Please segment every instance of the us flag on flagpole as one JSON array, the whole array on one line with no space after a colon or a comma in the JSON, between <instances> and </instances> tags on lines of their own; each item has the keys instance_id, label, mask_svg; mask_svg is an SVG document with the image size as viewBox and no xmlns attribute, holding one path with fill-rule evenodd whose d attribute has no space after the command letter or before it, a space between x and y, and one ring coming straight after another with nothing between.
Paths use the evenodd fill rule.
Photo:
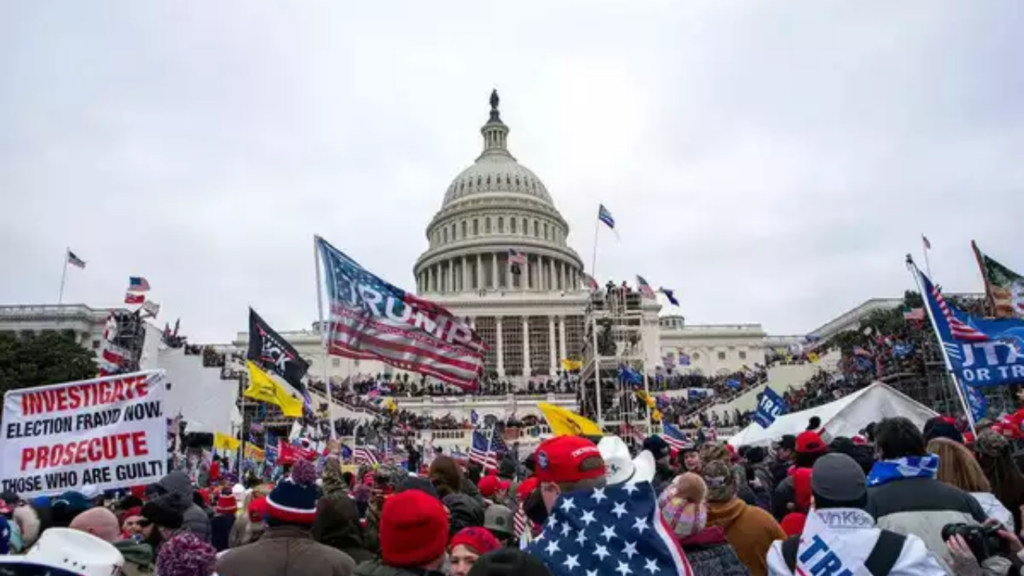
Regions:
<instances>
[{"instance_id":1,"label":"us flag on flagpole","mask_svg":"<svg viewBox=\"0 0 1024 576\"><path fill-rule=\"evenodd\" d=\"M410 294L374 275L322 238L317 237L316 242L323 266L329 309L328 353L337 356L378 360L399 368L435 377L464 389L475 390L484 366L485 343L466 323L441 306Z\"/></svg>"},{"instance_id":2,"label":"us flag on flagpole","mask_svg":"<svg viewBox=\"0 0 1024 576\"><path fill-rule=\"evenodd\" d=\"M642 276L638 275L636 276L639 290L644 298L652 299L656 299L656 295L648 282L642 277Z\"/></svg>"}]
</instances>

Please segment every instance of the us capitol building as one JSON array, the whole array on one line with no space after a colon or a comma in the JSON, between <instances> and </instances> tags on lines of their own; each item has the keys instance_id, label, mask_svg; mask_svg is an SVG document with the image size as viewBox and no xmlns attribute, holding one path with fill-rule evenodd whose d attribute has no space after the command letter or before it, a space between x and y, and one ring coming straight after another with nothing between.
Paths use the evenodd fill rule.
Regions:
<instances>
[{"instance_id":1,"label":"us capitol building","mask_svg":"<svg viewBox=\"0 0 1024 576\"><path fill-rule=\"evenodd\" d=\"M510 129L501 118L497 93L491 93L489 118L481 129L484 147L474 163L457 175L445 190L443 202L426 227L428 246L412 267L417 293L447 307L458 316L466 318L489 346L485 364L488 375L523 384L529 377L545 378L558 372L561 359L578 359L585 338L584 317L590 297L582 260L569 243L570 226L557 209L554 200L541 179L512 155L509 146ZM652 300L644 304L643 352L648 370L685 352L691 359L689 366L667 363L668 369L682 373L698 371L707 375L735 371L764 361L766 349L799 337L768 337L759 324L687 325L682 316L659 316L660 306ZM0 331L73 330L84 347L98 348L108 310L78 305L48 306L0 306ZM276 326L312 365L310 373L319 377L325 371L338 380L350 375L394 372L380 362L323 356L316 323L308 330L288 331ZM232 343L215 346L220 350L245 349L249 334L240 331ZM525 265L510 266L510 256L524 255Z\"/></svg>"}]
</instances>

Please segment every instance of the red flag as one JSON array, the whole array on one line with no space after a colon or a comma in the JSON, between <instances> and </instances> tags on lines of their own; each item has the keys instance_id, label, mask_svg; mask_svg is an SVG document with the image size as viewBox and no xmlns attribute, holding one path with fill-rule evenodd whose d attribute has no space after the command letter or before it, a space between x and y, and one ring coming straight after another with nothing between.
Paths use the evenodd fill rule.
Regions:
<instances>
[{"instance_id":1,"label":"red flag","mask_svg":"<svg viewBox=\"0 0 1024 576\"><path fill-rule=\"evenodd\" d=\"M135 304L133 305L143 304L145 301L145 295L140 293L141 294L129 293L131 292L125 294L124 304Z\"/></svg>"}]
</instances>

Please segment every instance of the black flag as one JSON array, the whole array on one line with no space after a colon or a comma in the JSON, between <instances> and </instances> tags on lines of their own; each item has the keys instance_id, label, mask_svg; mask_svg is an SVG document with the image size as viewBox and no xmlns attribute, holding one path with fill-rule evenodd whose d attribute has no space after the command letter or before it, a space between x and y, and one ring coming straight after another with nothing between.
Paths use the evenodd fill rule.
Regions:
<instances>
[{"instance_id":1,"label":"black flag","mask_svg":"<svg viewBox=\"0 0 1024 576\"><path fill-rule=\"evenodd\" d=\"M306 397L308 393L302 380L309 368L308 362L304 360L292 346L266 323L255 311L250 308L249 327L249 344L246 358L266 370L275 373Z\"/></svg>"}]
</instances>

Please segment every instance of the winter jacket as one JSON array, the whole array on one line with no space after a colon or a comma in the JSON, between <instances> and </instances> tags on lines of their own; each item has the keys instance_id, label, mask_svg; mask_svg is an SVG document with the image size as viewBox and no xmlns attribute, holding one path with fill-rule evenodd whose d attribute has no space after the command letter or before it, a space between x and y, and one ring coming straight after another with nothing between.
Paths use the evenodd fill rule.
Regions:
<instances>
[{"instance_id":1,"label":"winter jacket","mask_svg":"<svg viewBox=\"0 0 1024 576\"><path fill-rule=\"evenodd\" d=\"M841 544L851 550L861 550L869 553L873 549L881 531L867 512L857 509L838 508L822 510L812 510L811 514L816 514L830 529L841 532ZM909 534L904 542L902 551L889 574L891 576L944 576L945 572L920 538ZM773 543L767 557L769 576L793 576L795 572L789 570L782 553L782 541ZM866 573L862 564L858 566L842 566L852 574ZM801 542L797 552L797 557L807 549L808 544Z\"/></svg>"},{"instance_id":2,"label":"winter jacket","mask_svg":"<svg viewBox=\"0 0 1024 576\"><path fill-rule=\"evenodd\" d=\"M1015 525L1013 515L998 499L994 494L983 492L972 492L971 495L978 501L988 518L992 518L997 520L1009 529L1010 533L1016 533Z\"/></svg>"},{"instance_id":3,"label":"winter jacket","mask_svg":"<svg viewBox=\"0 0 1024 576\"><path fill-rule=\"evenodd\" d=\"M777 484L771 499L771 513L776 519L781 521L791 510L788 509L787 504L796 502L796 495L794 486L792 476L786 476L782 481Z\"/></svg>"},{"instance_id":4,"label":"winter jacket","mask_svg":"<svg viewBox=\"0 0 1024 576\"><path fill-rule=\"evenodd\" d=\"M187 475L180 471L174 471L163 478L157 483L162 493L156 498L166 501L170 507L180 511L183 515L183 529L195 535L205 542L210 542L211 537L210 520L205 511L196 504L193 499L193 487Z\"/></svg>"},{"instance_id":5,"label":"winter jacket","mask_svg":"<svg viewBox=\"0 0 1024 576\"><path fill-rule=\"evenodd\" d=\"M220 576L349 576L355 571L355 563L351 557L341 551L314 541L309 532L295 526L278 526L268 528L262 537L258 541L227 552L217 560L216 573Z\"/></svg>"},{"instance_id":6,"label":"winter jacket","mask_svg":"<svg viewBox=\"0 0 1024 576\"><path fill-rule=\"evenodd\" d=\"M237 517L233 514L217 514L211 520L211 543L218 552L228 549L230 546L230 536Z\"/></svg>"},{"instance_id":7,"label":"winter jacket","mask_svg":"<svg viewBox=\"0 0 1024 576\"><path fill-rule=\"evenodd\" d=\"M715 526L706 528L697 534L680 540L680 544L684 551L693 571L693 576L749 576L750 571L740 560L735 551L729 543L722 528Z\"/></svg>"},{"instance_id":8,"label":"winter jacket","mask_svg":"<svg viewBox=\"0 0 1024 576\"><path fill-rule=\"evenodd\" d=\"M948 552L941 535L942 528L947 524L956 523L979 524L986 520L987 516L978 501L968 493L931 478L901 478L892 480L880 485L868 488L869 499L866 511L876 519L878 528L883 528L903 534L912 534L920 537L928 548L938 559L948 574L954 575L947 562Z\"/></svg>"},{"instance_id":9,"label":"winter jacket","mask_svg":"<svg viewBox=\"0 0 1024 576\"><path fill-rule=\"evenodd\" d=\"M654 478L652 484L655 490L656 494L660 494L675 478L676 474L672 468L665 464L656 462Z\"/></svg>"},{"instance_id":10,"label":"winter jacket","mask_svg":"<svg viewBox=\"0 0 1024 576\"><path fill-rule=\"evenodd\" d=\"M363 529L360 523L357 506L354 501L345 494L335 492L319 500L317 504L317 515L312 531L312 535L315 541L346 553L358 564L372 559L376 556L365 547Z\"/></svg>"},{"instance_id":11,"label":"winter jacket","mask_svg":"<svg viewBox=\"0 0 1024 576\"><path fill-rule=\"evenodd\" d=\"M719 526L724 530L727 540L740 559L749 569L752 576L766 576L767 572L766 556L773 541L785 539L786 535L778 523L769 513L755 506L751 506L735 497L725 502L708 502L707 526Z\"/></svg>"},{"instance_id":12,"label":"winter jacket","mask_svg":"<svg viewBox=\"0 0 1024 576\"><path fill-rule=\"evenodd\" d=\"M379 560L371 560L360 564L355 571L356 576L444 576L448 572L426 570L421 568L398 568L385 565Z\"/></svg>"},{"instance_id":13,"label":"winter jacket","mask_svg":"<svg viewBox=\"0 0 1024 576\"><path fill-rule=\"evenodd\" d=\"M474 499L482 506L484 505L484 499L477 486L477 485L467 478L463 476L462 480L462 484L460 488L460 492Z\"/></svg>"},{"instance_id":14,"label":"winter jacket","mask_svg":"<svg viewBox=\"0 0 1024 576\"><path fill-rule=\"evenodd\" d=\"M125 576L148 576L155 574L155 555L152 546L146 543L140 543L133 540L125 540L112 543L122 555L125 561L122 570Z\"/></svg>"},{"instance_id":15,"label":"winter jacket","mask_svg":"<svg viewBox=\"0 0 1024 576\"><path fill-rule=\"evenodd\" d=\"M450 514L450 535L454 535L465 527L483 526L485 517L485 512L483 504L477 500L466 494L451 494L443 498L443 503L447 507Z\"/></svg>"}]
</instances>

